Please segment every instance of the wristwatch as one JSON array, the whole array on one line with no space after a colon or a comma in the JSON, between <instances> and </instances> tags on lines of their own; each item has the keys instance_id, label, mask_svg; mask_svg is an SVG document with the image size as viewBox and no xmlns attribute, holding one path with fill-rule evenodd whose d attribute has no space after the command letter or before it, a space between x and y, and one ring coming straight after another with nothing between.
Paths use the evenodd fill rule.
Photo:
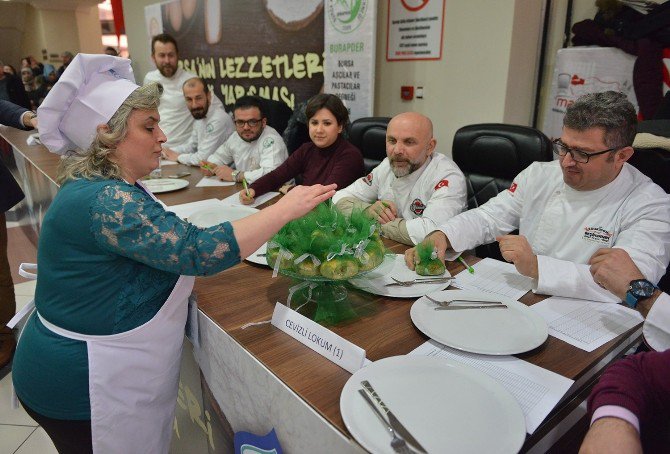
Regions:
<instances>
[{"instance_id":1,"label":"wristwatch","mask_svg":"<svg viewBox=\"0 0 670 454\"><path fill-rule=\"evenodd\" d=\"M237 182L237 177L240 172L239 170L233 170L231 174L231 175L233 182Z\"/></svg>"},{"instance_id":2,"label":"wristwatch","mask_svg":"<svg viewBox=\"0 0 670 454\"><path fill-rule=\"evenodd\" d=\"M32 128L32 126L31 121L38 116L37 115L36 113L31 111L28 111L28 113L23 115L25 115L22 120L25 127Z\"/></svg>"},{"instance_id":3,"label":"wristwatch","mask_svg":"<svg viewBox=\"0 0 670 454\"><path fill-rule=\"evenodd\" d=\"M626 294L626 298L625 302L629 307L634 308L636 307L639 301L648 298L652 296L657 287L649 281L645 279L638 279L630 282L628 290Z\"/></svg>"}]
</instances>

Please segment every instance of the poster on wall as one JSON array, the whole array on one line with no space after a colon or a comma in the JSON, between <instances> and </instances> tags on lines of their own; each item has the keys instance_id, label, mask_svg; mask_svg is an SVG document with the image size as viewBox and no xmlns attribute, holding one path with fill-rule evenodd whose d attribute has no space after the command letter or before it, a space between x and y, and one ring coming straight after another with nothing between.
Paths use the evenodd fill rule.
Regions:
<instances>
[{"instance_id":1,"label":"poster on wall","mask_svg":"<svg viewBox=\"0 0 670 454\"><path fill-rule=\"evenodd\" d=\"M376 46L376 25L377 5L374 0L357 0L346 2L339 0L325 0L325 58L324 91L339 96L349 110L351 120L372 116L373 112L374 77Z\"/></svg>"},{"instance_id":2,"label":"poster on wall","mask_svg":"<svg viewBox=\"0 0 670 454\"><path fill-rule=\"evenodd\" d=\"M442 56L442 40L444 21L445 0L388 0L389 11L387 29L387 61L410 60L439 60Z\"/></svg>"},{"instance_id":3,"label":"poster on wall","mask_svg":"<svg viewBox=\"0 0 670 454\"><path fill-rule=\"evenodd\" d=\"M236 99L244 95L258 95L264 98L285 102L290 108L323 90L324 0L176 0L147 6L144 11L148 37L161 33L169 33L177 40L179 48L179 64L183 69L197 74L204 79L229 111Z\"/></svg>"},{"instance_id":4,"label":"poster on wall","mask_svg":"<svg viewBox=\"0 0 670 454\"><path fill-rule=\"evenodd\" d=\"M583 94L600 92L612 90L624 93L638 112L639 109L633 86L633 67L635 63L636 57L616 48L592 47L560 49L557 53L554 72L552 77L551 94L544 121L543 132L550 138L561 137L563 120L567 107Z\"/></svg>"}]
</instances>

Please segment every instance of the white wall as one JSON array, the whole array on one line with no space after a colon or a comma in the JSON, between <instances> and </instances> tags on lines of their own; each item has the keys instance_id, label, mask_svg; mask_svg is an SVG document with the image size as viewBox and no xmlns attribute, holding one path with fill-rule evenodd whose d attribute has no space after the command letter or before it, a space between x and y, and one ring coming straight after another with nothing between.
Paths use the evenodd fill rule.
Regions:
<instances>
[{"instance_id":1,"label":"white wall","mask_svg":"<svg viewBox=\"0 0 670 454\"><path fill-rule=\"evenodd\" d=\"M388 1L380 0L378 6L377 44L374 115L391 116L404 111L415 110L424 113L433 120L439 151L450 155L453 136L458 128L469 124L487 122L500 122L530 125L532 121L544 2L539 0L446 0L442 59L438 61L386 61L386 44ZM145 73L155 68L150 57L150 48L144 22L144 6L158 2L155 0L123 0L129 48L137 79L141 81ZM556 52L561 47L567 0L553 0L548 44L541 96L543 100L548 96L550 77ZM596 12L593 0L573 0L573 23L586 18L592 18ZM404 101L400 100L400 89L402 85L424 86L423 100Z\"/></svg>"},{"instance_id":2,"label":"white wall","mask_svg":"<svg viewBox=\"0 0 670 454\"><path fill-rule=\"evenodd\" d=\"M440 61L386 61L387 2L380 2L378 34L375 114L391 116L404 111L415 110L423 113L433 120L439 151L450 155L453 136L456 130L468 124L487 122L503 122L529 124L533 105L535 72L540 34L542 1L534 0L446 0L443 57ZM405 101L400 100L400 89L402 85L424 86L424 98Z\"/></svg>"},{"instance_id":3,"label":"white wall","mask_svg":"<svg viewBox=\"0 0 670 454\"><path fill-rule=\"evenodd\" d=\"M60 64L60 55L63 51L97 53L102 53L101 28L96 4L91 5L91 1L64 5L56 1L38 3L0 2L0 58L18 68L21 58L31 54L39 61L53 63L57 68ZM43 59L43 49L47 52L48 57Z\"/></svg>"}]
</instances>

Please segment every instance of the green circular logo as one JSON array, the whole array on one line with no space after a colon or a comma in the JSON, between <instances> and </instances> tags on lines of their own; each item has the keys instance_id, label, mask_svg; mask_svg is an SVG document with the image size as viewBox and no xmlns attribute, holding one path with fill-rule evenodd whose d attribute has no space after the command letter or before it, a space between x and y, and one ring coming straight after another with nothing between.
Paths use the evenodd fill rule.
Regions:
<instances>
[{"instance_id":1,"label":"green circular logo","mask_svg":"<svg viewBox=\"0 0 670 454\"><path fill-rule=\"evenodd\" d=\"M342 33L349 33L359 28L365 17L368 7L368 0L328 0L327 5L327 14L330 22L335 29Z\"/></svg>"}]
</instances>

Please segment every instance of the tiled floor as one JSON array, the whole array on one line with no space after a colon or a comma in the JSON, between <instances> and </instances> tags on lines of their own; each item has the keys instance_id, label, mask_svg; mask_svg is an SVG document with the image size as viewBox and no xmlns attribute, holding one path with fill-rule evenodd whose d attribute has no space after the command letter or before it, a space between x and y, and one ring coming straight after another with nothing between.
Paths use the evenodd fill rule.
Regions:
<instances>
[{"instance_id":1,"label":"tiled floor","mask_svg":"<svg viewBox=\"0 0 670 454\"><path fill-rule=\"evenodd\" d=\"M12 409L12 388L10 367L0 369L0 420L0 454L57 454L56 450L48 436L22 408ZM15 290L18 310L25 306L33 297L35 289L35 281L22 282L26 279L15 278L15 282L21 282L15 285ZM30 243L20 240L20 229L12 228L8 231L11 250L19 242L23 248L28 249L25 245ZM29 259L34 262L35 251L22 250L19 254L12 250L9 254L11 264L15 263L18 254L21 260ZM13 227L12 223L8 223L8 227Z\"/></svg>"},{"instance_id":2,"label":"tiled floor","mask_svg":"<svg viewBox=\"0 0 670 454\"><path fill-rule=\"evenodd\" d=\"M1 370L0 376L5 375L0 381L0 453L25 454L57 454L56 450L48 436L22 408L12 409L12 395L11 372L5 374L7 370ZM32 298L35 288L34 280L15 285L15 290L18 310L25 306Z\"/></svg>"}]
</instances>

